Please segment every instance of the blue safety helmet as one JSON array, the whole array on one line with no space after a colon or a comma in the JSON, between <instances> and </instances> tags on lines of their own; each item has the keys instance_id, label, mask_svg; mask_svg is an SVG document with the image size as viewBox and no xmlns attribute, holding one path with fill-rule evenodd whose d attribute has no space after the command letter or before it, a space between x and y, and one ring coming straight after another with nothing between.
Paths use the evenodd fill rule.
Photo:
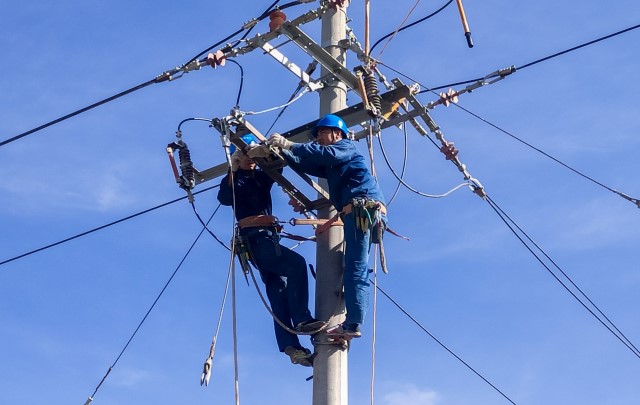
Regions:
<instances>
[{"instance_id":1,"label":"blue safety helmet","mask_svg":"<svg viewBox=\"0 0 640 405\"><path fill-rule=\"evenodd\" d=\"M327 114L318 121L312 131L313 138L316 138L317 136L318 129L323 127L330 128L334 128L339 129L342 133L342 137L346 138L348 134L348 127L344 120L338 116L331 114Z\"/></svg>"},{"instance_id":2,"label":"blue safety helmet","mask_svg":"<svg viewBox=\"0 0 640 405\"><path fill-rule=\"evenodd\" d=\"M242 140L248 145L254 144L258 144L259 142L256 137L252 134L246 134L241 137ZM232 154L235 152L236 148L235 144L231 143L230 148L230 154Z\"/></svg>"}]
</instances>

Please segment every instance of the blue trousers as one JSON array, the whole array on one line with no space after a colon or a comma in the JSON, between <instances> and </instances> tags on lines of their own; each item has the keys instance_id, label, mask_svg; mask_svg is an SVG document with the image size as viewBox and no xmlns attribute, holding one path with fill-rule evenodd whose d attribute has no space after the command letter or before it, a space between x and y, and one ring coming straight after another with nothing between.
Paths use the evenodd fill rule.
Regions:
<instances>
[{"instance_id":1,"label":"blue trousers","mask_svg":"<svg viewBox=\"0 0 640 405\"><path fill-rule=\"evenodd\" d=\"M258 269L265 285L267 296L274 314L283 324L292 329L299 323L312 319L308 306L309 295L308 290L308 279L306 261L302 256L279 244L279 237L276 232L269 230L260 230L252 229L247 235L254 264ZM277 344L281 353L288 346L302 348L297 336L288 332L274 320L274 327Z\"/></svg>"},{"instance_id":2,"label":"blue trousers","mask_svg":"<svg viewBox=\"0 0 640 405\"><path fill-rule=\"evenodd\" d=\"M342 220L344 224L344 238L345 242L344 265L344 272L343 277L346 317L345 324L363 324L369 304L370 289L368 277L369 269L368 265L371 242L371 225L365 233L361 229L357 229L353 213L342 214ZM387 221L386 216L382 215L382 221L386 224Z\"/></svg>"}]
</instances>

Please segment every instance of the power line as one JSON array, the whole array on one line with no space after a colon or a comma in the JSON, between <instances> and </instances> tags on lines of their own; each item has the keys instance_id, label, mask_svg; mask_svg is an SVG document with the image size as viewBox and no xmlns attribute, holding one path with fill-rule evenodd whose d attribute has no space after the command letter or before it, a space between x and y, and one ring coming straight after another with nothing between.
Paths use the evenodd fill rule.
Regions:
<instances>
[{"instance_id":1,"label":"power line","mask_svg":"<svg viewBox=\"0 0 640 405\"><path fill-rule=\"evenodd\" d=\"M185 64L180 67L165 72L155 78L117 94L80 109L71 113L51 121L32 129L0 142L0 147L44 129L107 103L146 87L152 84L158 83L166 81L174 74L180 71L181 68L190 64L204 54L234 37L246 29L244 25L243 27L207 48L192 58ZM280 0L274 2L271 6L256 19L256 23L268 17L270 9L277 4ZM281 9L287 8L296 5L301 4L299 0L283 5ZM254 27L252 26L249 31Z\"/></svg>"},{"instance_id":2,"label":"power line","mask_svg":"<svg viewBox=\"0 0 640 405\"><path fill-rule=\"evenodd\" d=\"M581 289L575 283L566 272L559 267L538 244L533 241L516 222L512 219L487 195L487 201L493 210L497 213L500 218L525 247L560 284L568 292L593 316L610 332L631 351L634 355L640 359L640 352L637 348ZM533 250L511 225L512 223L524 237L538 249L569 282L591 305L604 319L599 316L558 277L549 267Z\"/></svg>"},{"instance_id":3,"label":"power line","mask_svg":"<svg viewBox=\"0 0 640 405\"><path fill-rule=\"evenodd\" d=\"M85 405L90 403L110 373L123 355L153 309L167 288L198 241L204 232L208 224L221 206L220 203L197 236L187 251L158 295L136 328L113 363L109 368L95 389L92 395L88 399Z\"/></svg>"},{"instance_id":4,"label":"power line","mask_svg":"<svg viewBox=\"0 0 640 405\"><path fill-rule=\"evenodd\" d=\"M525 64L519 67L515 68L518 71L551 59L571 52L582 48L622 34L636 29L640 28L640 24L639 24L616 32L582 44L565 50L539 59ZM419 93L421 93L449 88L450 87L454 87L459 85L468 84L483 80L483 77L475 79L468 80L430 88L426 88Z\"/></svg>"},{"instance_id":5,"label":"power line","mask_svg":"<svg viewBox=\"0 0 640 405\"><path fill-rule=\"evenodd\" d=\"M92 233L109 227L155 210L188 198L188 196L184 196L139 212L90 230L77 234L73 236L28 252L0 262L0 266L36 253L62 244ZM205 192L220 186L216 185L193 193L195 195Z\"/></svg>"},{"instance_id":6,"label":"power line","mask_svg":"<svg viewBox=\"0 0 640 405\"><path fill-rule=\"evenodd\" d=\"M417 319L410 314L395 300L380 287L377 285L377 289L391 301L394 305L417 325L421 329L435 341L439 345L452 355L459 361L475 374L488 384L495 390L512 404L516 405L516 403L512 400L505 394L481 374L477 371L443 343L423 326ZM371 285L371 279L370 282Z\"/></svg>"}]
</instances>

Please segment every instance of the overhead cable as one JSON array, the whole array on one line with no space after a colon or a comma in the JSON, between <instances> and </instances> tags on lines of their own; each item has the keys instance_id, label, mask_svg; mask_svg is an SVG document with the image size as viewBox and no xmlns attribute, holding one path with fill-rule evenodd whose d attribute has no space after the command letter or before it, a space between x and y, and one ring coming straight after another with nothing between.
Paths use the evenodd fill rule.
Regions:
<instances>
[{"instance_id":1,"label":"overhead cable","mask_svg":"<svg viewBox=\"0 0 640 405\"><path fill-rule=\"evenodd\" d=\"M414 317L406 310L394 299L388 294L377 284L376 288L413 322L424 332L434 340L439 345L485 382L503 397L512 404L515 405L517 404L481 374L477 371L443 343L435 336L430 332ZM372 284L371 279L368 283Z\"/></svg>"},{"instance_id":2,"label":"overhead cable","mask_svg":"<svg viewBox=\"0 0 640 405\"><path fill-rule=\"evenodd\" d=\"M464 111L478 119L493 127L517 140L527 146L537 151L547 157L551 159L584 178L608 190L640 207L640 199L633 198L626 194L610 187L590 177L556 158L536 147L528 143L507 131L474 113L466 109L457 103L451 103L456 107ZM377 63L408 79L417 83L422 87L427 87L418 81L382 62ZM428 88L419 92L420 93L427 91L439 96L435 91L437 89L441 89L442 87L436 88ZM460 83L465 83L476 82L476 80L465 82Z\"/></svg>"},{"instance_id":3,"label":"overhead cable","mask_svg":"<svg viewBox=\"0 0 640 405\"><path fill-rule=\"evenodd\" d=\"M88 398L84 405L87 405L92 401L104 382L125 352L136 335L159 300L175 276L190 253L206 229L204 226L187 251L158 295L134 331L113 363L109 368L92 394ZM209 223L217 212L221 205L218 206L209 219L206 224Z\"/></svg>"},{"instance_id":4,"label":"overhead cable","mask_svg":"<svg viewBox=\"0 0 640 405\"><path fill-rule=\"evenodd\" d=\"M56 119L37 127L0 142L0 147L32 134L53 125L73 117L97 107L129 94L153 84L171 80L173 74L177 73L184 67L189 65L201 56L206 53L241 33L246 29L253 28L244 26L243 27L212 45L192 58L185 64L177 68L165 72L150 80L115 95L102 100L88 106ZM282 9L301 4L300 0L285 4L280 8ZM278 0L257 19L256 22L268 17L268 12L272 6L280 1Z\"/></svg>"},{"instance_id":5,"label":"overhead cable","mask_svg":"<svg viewBox=\"0 0 640 405\"><path fill-rule=\"evenodd\" d=\"M640 359L640 351L600 309L576 284L569 276L568 274L559 267L537 243L532 240L516 222L512 219L487 195L487 201L493 210L497 213L500 218L525 247L542 265L565 290L572 296L594 317L610 332L631 351L634 355ZM564 282L557 275L532 248L523 238L527 239L562 275L592 307L592 308L581 298ZM594 310L600 314L596 314ZM518 232L513 227L517 228Z\"/></svg>"},{"instance_id":6,"label":"overhead cable","mask_svg":"<svg viewBox=\"0 0 640 405\"><path fill-rule=\"evenodd\" d=\"M450 0L440 8L434 12L408 25L401 28L394 32L388 34L377 40L371 48L370 54L373 50L380 42L389 37L414 26L436 15L442 11L454 1Z\"/></svg>"},{"instance_id":7,"label":"overhead cable","mask_svg":"<svg viewBox=\"0 0 640 405\"><path fill-rule=\"evenodd\" d=\"M120 219L84 232L75 235L57 242L44 246L0 262L0 266L13 261L20 259L38 252L43 251L81 237L117 224L164 207L188 198L188 196L184 196L173 200L139 212ZM219 185L206 188L192 194L196 195L210 190L219 187Z\"/></svg>"},{"instance_id":8,"label":"overhead cable","mask_svg":"<svg viewBox=\"0 0 640 405\"><path fill-rule=\"evenodd\" d=\"M622 34L640 28L640 24L638 24L616 32L582 44L557 53L550 55L528 63L516 68L516 71L535 65L548 60L571 52L582 48ZM450 87L454 87L460 85L472 83L483 79L479 78L439 86L431 88L426 88L419 93L422 93L430 91L446 89Z\"/></svg>"},{"instance_id":9,"label":"overhead cable","mask_svg":"<svg viewBox=\"0 0 640 405\"><path fill-rule=\"evenodd\" d=\"M402 177L398 176L397 174L391 165L389 160L387 156L380 136L379 135L378 139L384 159L388 167L396 179L409 190L421 196L429 198L442 198L447 196L453 192L463 187L469 187L470 183L468 182L462 183L448 191L443 194L436 194L438 195L431 194L427 194L419 191L415 189L405 182Z\"/></svg>"}]
</instances>

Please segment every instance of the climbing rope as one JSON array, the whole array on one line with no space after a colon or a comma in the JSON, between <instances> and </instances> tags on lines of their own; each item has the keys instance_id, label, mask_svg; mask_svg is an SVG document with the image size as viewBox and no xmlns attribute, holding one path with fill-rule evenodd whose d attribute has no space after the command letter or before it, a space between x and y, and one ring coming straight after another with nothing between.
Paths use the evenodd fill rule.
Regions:
<instances>
[{"instance_id":1,"label":"climbing rope","mask_svg":"<svg viewBox=\"0 0 640 405\"><path fill-rule=\"evenodd\" d=\"M377 264L376 255L377 245L374 249L373 281L373 285L374 289L373 296L372 337L371 348L372 346L371 363L371 372L370 395L370 404L374 405L374 388L375 384L376 344L377 320L377 291L378 287L377 282Z\"/></svg>"},{"instance_id":2,"label":"climbing rope","mask_svg":"<svg viewBox=\"0 0 640 405\"><path fill-rule=\"evenodd\" d=\"M420 0L417 0L413 7L410 10L406 16L391 36L387 41L379 53L377 59L380 59L381 56L384 51L388 45L394 38L401 29L404 24L413 12L420 2Z\"/></svg>"}]
</instances>

